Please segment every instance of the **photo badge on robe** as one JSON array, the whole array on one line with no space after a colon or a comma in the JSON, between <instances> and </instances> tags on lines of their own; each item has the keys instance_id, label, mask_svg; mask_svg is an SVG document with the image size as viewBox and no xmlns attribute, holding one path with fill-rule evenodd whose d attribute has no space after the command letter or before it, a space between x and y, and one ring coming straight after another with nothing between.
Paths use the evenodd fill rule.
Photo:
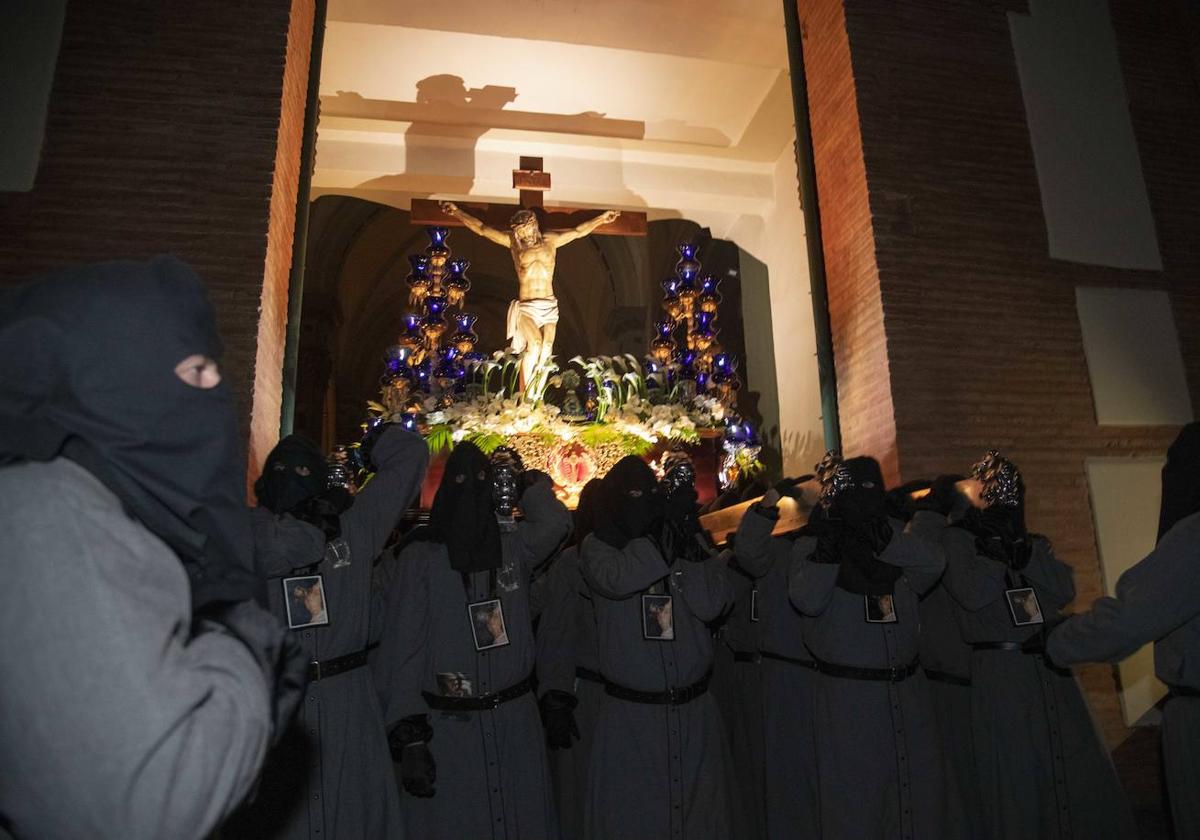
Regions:
<instances>
[{"instance_id":1,"label":"photo badge on robe","mask_svg":"<svg viewBox=\"0 0 1200 840\"><path fill-rule=\"evenodd\" d=\"M324 589L323 575L317 574L283 578L282 585L289 629L299 629L316 626L324 626L330 623L327 600Z\"/></svg>"},{"instance_id":2,"label":"photo badge on robe","mask_svg":"<svg viewBox=\"0 0 1200 840\"><path fill-rule=\"evenodd\" d=\"M480 651L502 647L510 644L501 600L497 598L467 604L468 615L473 635L475 650Z\"/></svg>"},{"instance_id":3,"label":"photo badge on robe","mask_svg":"<svg viewBox=\"0 0 1200 840\"><path fill-rule=\"evenodd\" d=\"M898 618L893 594L873 595L864 595L864 605L865 619L867 623L898 623Z\"/></svg>"},{"instance_id":4,"label":"photo badge on robe","mask_svg":"<svg viewBox=\"0 0 1200 840\"><path fill-rule=\"evenodd\" d=\"M673 641L675 637L673 618L673 596L666 594L645 594L641 596L642 602L642 615L643 635L644 639L659 641Z\"/></svg>"},{"instance_id":5,"label":"photo badge on robe","mask_svg":"<svg viewBox=\"0 0 1200 840\"><path fill-rule=\"evenodd\" d=\"M1005 590L1006 600L1014 626L1019 627L1044 624L1044 619L1039 600L1033 588L1025 587Z\"/></svg>"},{"instance_id":6,"label":"photo badge on robe","mask_svg":"<svg viewBox=\"0 0 1200 840\"><path fill-rule=\"evenodd\" d=\"M463 672L438 672L436 676L439 692L442 696L462 698L474 696L472 680Z\"/></svg>"},{"instance_id":7,"label":"photo badge on robe","mask_svg":"<svg viewBox=\"0 0 1200 840\"><path fill-rule=\"evenodd\" d=\"M759 615L758 600L759 592L756 585L751 592L750 615L750 622L759 622Z\"/></svg>"}]
</instances>

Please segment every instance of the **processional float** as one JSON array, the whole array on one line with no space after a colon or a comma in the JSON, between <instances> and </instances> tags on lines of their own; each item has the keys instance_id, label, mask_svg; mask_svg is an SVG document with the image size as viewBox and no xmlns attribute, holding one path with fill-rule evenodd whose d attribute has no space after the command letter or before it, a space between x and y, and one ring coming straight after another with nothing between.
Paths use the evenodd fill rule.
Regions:
<instances>
[{"instance_id":1,"label":"processional float","mask_svg":"<svg viewBox=\"0 0 1200 840\"><path fill-rule=\"evenodd\" d=\"M442 455L464 439L489 452L504 444L518 451L526 467L543 470L553 478L558 493L570 506L587 480L602 477L622 456L637 455L658 466L667 450L685 449L694 459L702 503L761 469L758 439L752 426L737 412L738 361L719 340L720 279L703 271L695 243L680 243L673 275L662 281L662 315L641 352L573 359L561 364L552 355L553 330L547 342L536 342L537 317L558 319L552 287L553 251L561 244L591 233L645 234L645 214L542 207L541 194L551 183L538 158L522 158L513 186L521 189L522 207L413 201L412 220L427 225L428 246L408 257L407 287L410 310L400 315L397 342L386 350L379 399L370 403L365 430L384 422L397 422L425 436L434 457L421 501L427 507L440 476ZM509 309L510 346L485 353L478 347L477 318L469 309L469 261L452 256L449 226L462 225L511 250L522 291ZM514 334L514 320L534 342L520 342ZM338 455L353 466L353 446Z\"/></svg>"}]
</instances>

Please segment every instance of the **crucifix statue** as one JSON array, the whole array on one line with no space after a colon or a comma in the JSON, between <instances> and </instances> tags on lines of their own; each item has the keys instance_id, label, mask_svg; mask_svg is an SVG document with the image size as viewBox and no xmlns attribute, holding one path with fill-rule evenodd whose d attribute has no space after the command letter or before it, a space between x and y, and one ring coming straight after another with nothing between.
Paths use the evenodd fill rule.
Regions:
<instances>
[{"instance_id":1,"label":"crucifix statue","mask_svg":"<svg viewBox=\"0 0 1200 840\"><path fill-rule=\"evenodd\" d=\"M440 202L442 211L460 220L471 231L510 250L518 280L518 299L511 302L508 310L506 326L511 351L521 357L521 386L526 387L532 383L538 370L550 361L559 317L558 303L554 293L553 282L557 248L590 234L602 225L616 221L621 211L609 210L594 218L565 231L543 233L533 212L527 209L519 210L510 221L510 231L505 231L490 226L450 202Z\"/></svg>"},{"instance_id":2,"label":"crucifix statue","mask_svg":"<svg viewBox=\"0 0 1200 840\"><path fill-rule=\"evenodd\" d=\"M549 188L550 176L541 169L541 159L522 157L520 170L514 170L514 187L520 187L522 208L508 218L506 223L488 222L512 208L501 205L485 205L479 215L489 217L487 222L450 201L437 202L437 219L427 201L413 200L413 222L442 224L451 219L479 235L510 250L518 280L518 298L509 304L506 327L511 351L520 356L521 387L528 390L552 356L559 312L553 284L557 248L604 228L612 228L619 218L626 222L620 229L598 231L602 233L645 234L645 215L631 212L624 220L621 211L609 210L582 220L578 219L591 213L569 209L545 210L550 223L576 222L562 229L544 231L532 208L542 208L541 192Z\"/></svg>"}]
</instances>

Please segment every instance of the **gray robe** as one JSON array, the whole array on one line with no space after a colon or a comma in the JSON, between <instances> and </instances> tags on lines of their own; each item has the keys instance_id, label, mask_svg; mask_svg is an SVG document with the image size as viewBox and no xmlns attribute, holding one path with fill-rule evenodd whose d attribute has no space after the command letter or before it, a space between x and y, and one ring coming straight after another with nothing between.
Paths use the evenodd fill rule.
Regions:
<instances>
[{"instance_id":1,"label":"gray robe","mask_svg":"<svg viewBox=\"0 0 1200 840\"><path fill-rule=\"evenodd\" d=\"M972 658L972 719L984 821L978 836L1000 840L1037 838L1120 838L1137 836L1126 798L1073 675L1048 665L1043 655L1004 650L975 649ZM944 585L954 600L962 635L968 643L1012 642L1025 643L1042 633L1039 626L1015 627L1005 598L1007 565L976 553L975 537L964 529L949 528L942 541L948 562ZM1055 558L1047 539L1035 535L1031 560L1015 584L1032 586L1048 623L1076 593L1070 568Z\"/></svg>"},{"instance_id":2,"label":"gray robe","mask_svg":"<svg viewBox=\"0 0 1200 840\"><path fill-rule=\"evenodd\" d=\"M377 668L377 681L388 728L408 716L426 714L434 734L428 745L436 764L435 796L426 799L400 794L408 840L540 840L558 837L543 731L533 692L486 711L453 712L429 710L422 693L445 694L437 675L459 674L469 682L472 697L501 691L521 682L534 671L535 650L530 611L530 580L535 569L553 553L570 530L570 516L545 480L527 489L520 503L525 517L513 531L501 533L503 564L495 573L479 572L465 576L451 568L446 547L438 543L413 541L400 552L396 579L391 586ZM502 604L509 645L477 651L467 604L499 597Z\"/></svg>"},{"instance_id":3,"label":"gray robe","mask_svg":"<svg viewBox=\"0 0 1200 840\"><path fill-rule=\"evenodd\" d=\"M1200 513L1184 518L1165 534L1153 552L1121 576L1116 585L1116 596L1097 599L1090 611L1068 619L1051 634L1046 648L1052 660L1062 665L1098 661L1120 661L1146 643L1154 640L1155 671L1161 682L1194 695L1181 696L1175 691L1165 704L1163 722L1163 756L1176 837L1184 838L1200 837L1200 697L1193 694L1200 691L1200 536Z\"/></svg>"},{"instance_id":4,"label":"gray robe","mask_svg":"<svg viewBox=\"0 0 1200 840\"><path fill-rule=\"evenodd\" d=\"M732 818L739 840L759 840L764 837L766 816L763 789L764 783L761 672L758 650L759 622L752 622L750 612L756 581L736 564L728 570L733 594L733 607L721 620L716 632L712 692L719 705L729 746L732 775L730 789L733 806Z\"/></svg>"},{"instance_id":5,"label":"gray robe","mask_svg":"<svg viewBox=\"0 0 1200 840\"><path fill-rule=\"evenodd\" d=\"M118 837L127 840L205 837L247 792L263 762L271 727L271 689L250 651L234 637L213 631L192 637L188 577L172 549L125 513L121 501L89 472L63 458L43 463L24 463L0 468L0 530L4 535L4 585L0 590L0 713L0 823L7 822L17 837L73 838Z\"/></svg>"},{"instance_id":6,"label":"gray robe","mask_svg":"<svg viewBox=\"0 0 1200 840\"><path fill-rule=\"evenodd\" d=\"M816 748L813 727L813 690L816 679L815 670L793 661L812 662L812 656L803 642L805 619L788 598L788 579L794 539L770 536L776 520L756 506L749 509L739 525L734 545L739 565L756 578L758 598L757 646L763 656L760 667L762 702L762 719L766 836L773 840L818 837L819 824ZM811 538L804 538L804 553L810 552L815 544Z\"/></svg>"},{"instance_id":7,"label":"gray robe","mask_svg":"<svg viewBox=\"0 0 1200 840\"><path fill-rule=\"evenodd\" d=\"M815 684L813 712L818 760L820 821L822 837L851 839L946 838L941 748L927 680L919 669L912 676L898 682L860 680L818 673ZM795 542L789 591L793 605L813 620L805 626L805 642L818 660L837 665L877 669L904 668L918 657L919 618L918 597L935 584L945 565L938 538L946 520L935 514L919 511L908 526L893 520L894 537L879 559L905 570L893 589L897 623L875 624L865 622L864 597L836 587L839 565L810 562L816 540L802 539Z\"/></svg>"},{"instance_id":8,"label":"gray robe","mask_svg":"<svg viewBox=\"0 0 1200 840\"><path fill-rule=\"evenodd\" d=\"M584 837L593 840L699 840L737 836L730 824L726 750L719 711L710 692L676 706L632 702L606 694L602 695L589 771ZM732 595L723 558L715 557L701 563L675 561L668 567L652 539L635 538L623 549L616 549L592 535L581 546L583 576L593 594L596 611L601 671L609 681L638 691L657 692L696 684L711 670L713 658L712 634L706 625L729 607ZM641 595L656 584L673 597L674 640L644 639Z\"/></svg>"},{"instance_id":9,"label":"gray robe","mask_svg":"<svg viewBox=\"0 0 1200 840\"><path fill-rule=\"evenodd\" d=\"M950 836L970 837L970 827L981 824L982 814L974 748L974 736L971 723L971 692L970 685L972 649L963 639L955 614L955 604L940 580L920 601L921 631L919 641L920 660L928 678L943 750L944 771L947 782L947 831ZM952 531L946 528L943 538Z\"/></svg>"},{"instance_id":10,"label":"gray robe","mask_svg":"<svg viewBox=\"0 0 1200 840\"><path fill-rule=\"evenodd\" d=\"M229 830L229 837L346 840L402 836L399 805L376 692L368 667L361 667L311 683L292 729L271 756L256 800ZM294 630L311 660L327 661L366 649L370 640L371 580L375 561L407 505L416 497L428 463L428 448L422 437L395 426L384 431L371 454L378 471L341 517L341 532L350 549L350 565L336 569L321 561L315 572L323 575L329 625ZM282 580L294 570L323 560L325 545L323 533L316 527L286 515L278 518L265 508L254 508L255 561L258 572L269 579L268 597L273 611L287 621Z\"/></svg>"},{"instance_id":11,"label":"gray robe","mask_svg":"<svg viewBox=\"0 0 1200 840\"><path fill-rule=\"evenodd\" d=\"M603 686L596 681L576 676L579 668L597 674L600 668L594 608L591 595L581 575L578 548L573 546L565 549L554 562L552 568L540 582L544 584L544 603L537 635L537 668L540 695L552 689L574 694L578 702L573 714L581 736L570 749L550 751L550 761L562 836L566 838L581 838L583 834L583 817L587 770L590 760L595 727Z\"/></svg>"}]
</instances>

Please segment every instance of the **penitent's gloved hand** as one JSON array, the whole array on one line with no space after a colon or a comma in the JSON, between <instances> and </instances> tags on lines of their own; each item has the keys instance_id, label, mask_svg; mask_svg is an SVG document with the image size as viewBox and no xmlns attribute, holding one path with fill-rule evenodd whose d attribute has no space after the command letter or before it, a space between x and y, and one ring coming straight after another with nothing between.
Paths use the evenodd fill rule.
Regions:
<instances>
[{"instance_id":1,"label":"penitent's gloved hand","mask_svg":"<svg viewBox=\"0 0 1200 840\"><path fill-rule=\"evenodd\" d=\"M196 615L193 624L194 633L220 632L237 639L247 648L262 668L271 691L272 721L272 743L276 742L290 723L302 699L308 680L308 658L298 641L279 622L276 618L251 601L212 605Z\"/></svg>"},{"instance_id":2,"label":"penitent's gloved hand","mask_svg":"<svg viewBox=\"0 0 1200 840\"><path fill-rule=\"evenodd\" d=\"M546 735L547 746L551 749L568 749L581 737L573 713L578 701L575 696L563 691L550 689L539 700L539 710Z\"/></svg>"},{"instance_id":3,"label":"penitent's gloved hand","mask_svg":"<svg viewBox=\"0 0 1200 840\"><path fill-rule=\"evenodd\" d=\"M402 752L400 761L402 786L409 794L421 798L429 798L435 796L436 767L435 762L427 744L422 742L408 745Z\"/></svg>"},{"instance_id":4,"label":"penitent's gloved hand","mask_svg":"<svg viewBox=\"0 0 1200 840\"><path fill-rule=\"evenodd\" d=\"M422 714L405 717L389 730L388 737L389 748L394 761L400 764L401 781L406 793L421 798L429 798L435 794L436 764L427 744L434 734L432 728L428 723L427 716Z\"/></svg>"}]
</instances>

